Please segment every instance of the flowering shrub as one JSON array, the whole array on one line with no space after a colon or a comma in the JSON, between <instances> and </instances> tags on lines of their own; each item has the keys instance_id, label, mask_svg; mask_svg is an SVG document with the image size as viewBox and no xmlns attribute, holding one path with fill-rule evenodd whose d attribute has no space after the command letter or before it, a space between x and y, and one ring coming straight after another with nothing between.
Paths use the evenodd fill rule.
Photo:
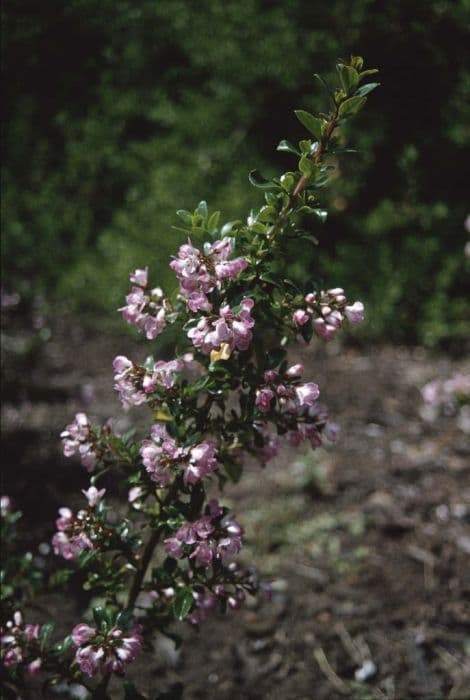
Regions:
<instances>
[{"instance_id":1,"label":"flowering shrub","mask_svg":"<svg viewBox=\"0 0 470 700\"><path fill-rule=\"evenodd\" d=\"M298 169L268 181L256 172L250 174L251 183L265 191L265 204L245 222L235 221L220 226L218 211L210 214L204 201L192 212L178 211L188 240L170 263L180 287L172 299L152 284L148 266L130 274L131 289L120 311L124 320L153 341L172 325L177 331L176 359L156 362L151 355L143 365L119 354L113 362L115 387L124 411L143 406L150 409L151 423L143 435L133 430L121 436L110 422L95 428L84 413L78 413L61 435L65 456L78 456L90 479L83 507L75 513L67 507L60 508L52 543L54 554L84 571L84 587L104 602L92 610L94 622L80 622L63 641L51 643L52 625L24 624L18 598L7 599L9 615L2 629L2 656L14 687L20 687L43 668L58 682L80 682L96 697L105 697L112 674L122 676L156 630L166 634L175 619L201 624L213 608L236 610L260 587L253 569L242 568L236 560L243 544L243 527L215 498L206 498L208 482L238 480L249 454L264 465L277 455L282 443L297 446L307 439L313 449L336 437L337 427L319 402L320 390L315 382L303 380L304 366L287 364L287 346L300 338L307 344L314 334L329 341L346 320L355 325L363 319L363 304L349 302L342 288L320 289L310 282L305 288L281 274L285 248L293 241L300 246L313 237L304 227L307 215L321 222L327 214L320 206L320 193L333 174L336 155L341 151L336 130L362 107L376 83L360 84L376 70L364 70L361 57L338 63L339 88L328 92L332 112L316 116L300 110L295 113L310 135L296 147L284 140L277 147L298 157ZM109 469L128 494L126 513L115 516L101 483ZM5 501L9 524L10 503Z\"/></svg>"}]
</instances>

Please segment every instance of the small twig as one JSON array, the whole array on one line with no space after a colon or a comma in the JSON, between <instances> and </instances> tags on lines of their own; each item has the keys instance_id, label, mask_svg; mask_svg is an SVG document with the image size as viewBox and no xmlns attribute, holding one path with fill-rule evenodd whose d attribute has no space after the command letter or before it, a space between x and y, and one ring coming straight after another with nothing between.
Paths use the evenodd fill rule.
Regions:
<instances>
[{"instance_id":1,"label":"small twig","mask_svg":"<svg viewBox=\"0 0 470 700\"><path fill-rule=\"evenodd\" d=\"M346 651L350 656L356 665L361 666L365 659L359 646L353 639L342 622L341 622L336 625L336 631ZM365 658L371 658L369 656Z\"/></svg>"},{"instance_id":2,"label":"small twig","mask_svg":"<svg viewBox=\"0 0 470 700\"><path fill-rule=\"evenodd\" d=\"M336 690L341 694L346 695L350 695L350 689L346 683L339 677L329 663L322 648L316 648L313 652L314 657L318 664L321 670Z\"/></svg>"}]
</instances>

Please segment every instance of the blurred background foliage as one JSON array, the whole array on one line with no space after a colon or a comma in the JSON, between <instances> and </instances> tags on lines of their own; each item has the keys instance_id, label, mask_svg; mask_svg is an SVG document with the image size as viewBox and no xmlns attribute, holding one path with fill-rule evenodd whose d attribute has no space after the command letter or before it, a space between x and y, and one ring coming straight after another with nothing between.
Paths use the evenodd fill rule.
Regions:
<instances>
[{"instance_id":1,"label":"blurred background foliage","mask_svg":"<svg viewBox=\"0 0 470 700\"><path fill-rule=\"evenodd\" d=\"M175 209L193 209L201 198L221 211L225 220L238 219L261 202L260 193L248 185L247 172L255 167L270 176L291 168L291 156L274 151L281 138L302 138L304 131L293 115L294 107L317 111L327 106L312 73L330 74L337 58L354 52L366 57L367 66L380 66L382 87L373 94L366 108L350 126L350 145L359 148L359 154L345 154L329 196L330 218L317 232L321 247L294 251L289 265L319 269L328 286L344 286L351 298L360 298L367 303L368 322L363 333L369 338L423 343L430 345L454 343L468 334L468 260L463 253L468 234L463 223L469 211L467 159L470 135L469 0L337 0L321 1L215 0L3 0L4 96L2 206L3 228L2 272L4 289L31 300L40 294L56 309L60 301L83 318L110 317L128 288L128 271L149 264L153 284L174 285L167 264L182 236L171 227L178 224Z\"/></svg>"}]
</instances>

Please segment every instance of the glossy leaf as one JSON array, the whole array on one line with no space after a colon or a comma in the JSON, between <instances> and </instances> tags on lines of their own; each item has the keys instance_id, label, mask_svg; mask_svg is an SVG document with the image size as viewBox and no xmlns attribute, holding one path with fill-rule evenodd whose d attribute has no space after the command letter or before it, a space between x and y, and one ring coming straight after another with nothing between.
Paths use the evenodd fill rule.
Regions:
<instances>
[{"instance_id":1,"label":"glossy leaf","mask_svg":"<svg viewBox=\"0 0 470 700\"><path fill-rule=\"evenodd\" d=\"M337 69L340 78L341 84L345 92L348 93L358 84L359 80L359 75L354 67L343 64L337 64Z\"/></svg>"},{"instance_id":2,"label":"glossy leaf","mask_svg":"<svg viewBox=\"0 0 470 700\"><path fill-rule=\"evenodd\" d=\"M278 145L276 150L280 151L289 152L293 153L297 155L301 155L298 149L286 139L280 141Z\"/></svg>"},{"instance_id":3,"label":"glossy leaf","mask_svg":"<svg viewBox=\"0 0 470 700\"><path fill-rule=\"evenodd\" d=\"M255 169L250 172L248 177L251 184L259 188L272 188L273 184L272 181L268 180L261 175L258 170Z\"/></svg>"},{"instance_id":4,"label":"glossy leaf","mask_svg":"<svg viewBox=\"0 0 470 700\"><path fill-rule=\"evenodd\" d=\"M343 117L343 118L351 116L355 114L362 108L366 101L366 97L357 96L353 96L342 103L339 108L339 117Z\"/></svg>"},{"instance_id":5,"label":"glossy leaf","mask_svg":"<svg viewBox=\"0 0 470 700\"><path fill-rule=\"evenodd\" d=\"M295 110L295 114L298 119L309 132L314 135L317 140L321 140L322 134L322 130L323 120L303 110Z\"/></svg>"},{"instance_id":6,"label":"glossy leaf","mask_svg":"<svg viewBox=\"0 0 470 700\"><path fill-rule=\"evenodd\" d=\"M380 83L369 83L362 86L361 86L356 90L355 95L363 97L367 95L379 86L380 86Z\"/></svg>"},{"instance_id":7,"label":"glossy leaf","mask_svg":"<svg viewBox=\"0 0 470 700\"><path fill-rule=\"evenodd\" d=\"M173 608L175 616L180 621L184 619L188 614L192 608L194 604L194 599L193 594L191 589L187 588L183 589L180 589L176 594L173 601Z\"/></svg>"},{"instance_id":8,"label":"glossy leaf","mask_svg":"<svg viewBox=\"0 0 470 700\"><path fill-rule=\"evenodd\" d=\"M42 625L39 635L39 643L41 651L45 650L48 644L50 638L52 634L54 626L51 622L46 624Z\"/></svg>"}]
</instances>

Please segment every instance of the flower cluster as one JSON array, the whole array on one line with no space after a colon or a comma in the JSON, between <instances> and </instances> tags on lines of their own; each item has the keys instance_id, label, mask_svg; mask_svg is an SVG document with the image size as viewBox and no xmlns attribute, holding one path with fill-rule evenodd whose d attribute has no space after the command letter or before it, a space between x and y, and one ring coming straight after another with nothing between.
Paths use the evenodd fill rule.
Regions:
<instances>
[{"instance_id":1,"label":"flower cluster","mask_svg":"<svg viewBox=\"0 0 470 700\"><path fill-rule=\"evenodd\" d=\"M166 486L173 481L174 471L183 470L185 484L194 484L214 471L218 466L216 448L213 442L206 441L187 447L178 446L176 442L168 433L165 427L156 423L151 430L151 440L144 440L140 452L143 463L152 480L162 487Z\"/></svg>"},{"instance_id":2,"label":"flower cluster","mask_svg":"<svg viewBox=\"0 0 470 700\"><path fill-rule=\"evenodd\" d=\"M73 422L66 426L65 430L60 434L63 444L63 451L65 456L69 457L78 452L83 466L90 472L94 471L99 455L96 443L96 440L87 416L85 413L77 413Z\"/></svg>"},{"instance_id":3,"label":"flower cluster","mask_svg":"<svg viewBox=\"0 0 470 700\"><path fill-rule=\"evenodd\" d=\"M87 676L92 677L98 674L105 675L114 672L122 674L125 670L126 666L133 661L142 648L142 629L140 625L134 623L127 631L118 626L113 626L107 631L99 630L84 623L80 623L73 628L72 635L73 644L76 648L75 658L82 672Z\"/></svg>"},{"instance_id":4,"label":"flower cluster","mask_svg":"<svg viewBox=\"0 0 470 700\"><path fill-rule=\"evenodd\" d=\"M304 367L300 364L296 364L289 368L283 376L275 370L268 370L263 374L264 384L256 390L256 398L255 403L261 413L269 413L273 407L273 399L281 412L287 412L293 414L297 414L305 407L310 407L314 406L319 396L320 392L317 384L313 383L299 383L297 379L304 373Z\"/></svg>"},{"instance_id":5,"label":"flower cluster","mask_svg":"<svg viewBox=\"0 0 470 700\"><path fill-rule=\"evenodd\" d=\"M185 299L188 309L193 312L200 311L211 312L212 306L207 295L216 288L220 288L223 280L237 277L239 273L245 269L248 263L245 259L240 257L232 260L226 259L232 254L233 250L230 239L226 238L211 243L205 243L203 252L194 247L190 241L180 247L178 254L169 265L176 274L180 285L180 294Z\"/></svg>"},{"instance_id":6,"label":"flower cluster","mask_svg":"<svg viewBox=\"0 0 470 700\"><path fill-rule=\"evenodd\" d=\"M94 542L103 537L105 533L103 526L95 516L95 507L104 495L105 489L98 490L93 486L83 492L88 502L88 508L79 510L75 516L69 508L63 507L59 509L59 517L56 521L57 530L52 539L53 550L55 554L61 556L67 560L73 560L79 557L82 551L94 548Z\"/></svg>"},{"instance_id":7,"label":"flower cluster","mask_svg":"<svg viewBox=\"0 0 470 700\"><path fill-rule=\"evenodd\" d=\"M232 309L227 305L220 308L218 317L201 317L195 326L189 330L187 334L194 346L206 354L226 348L226 360L235 349L242 351L247 350L252 340L252 329L255 323L250 313L254 305L254 301L250 298L242 298L239 309Z\"/></svg>"},{"instance_id":8,"label":"flower cluster","mask_svg":"<svg viewBox=\"0 0 470 700\"><path fill-rule=\"evenodd\" d=\"M21 611L16 611L13 615L13 619L6 622L5 626L0 629L0 641L2 662L5 668L14 668L20 664L27 661L27 671L31 676L35 676L40 670L42 663L39 642L41 628L39 624L24 624Z\"/></svg>"},{"instance_id":9,"label":"flower cluster","mask_svg":"<svg viewBox=\"0 0 470 700\"><path fill-rule=\"evenodd\" d=\"M148 400L148 396L159 388L167 390L172 388L175 384L176 379L175 374L186 366L183 360L173 360L168 362L160 361L156 362L151 371L135 364L125 356L117 356L113 361L115 388L118 393L122 405L126 410L133 406L138 406L143 404Z\"/></svg>"},{"instance_id":10,"label":"flower cluster","mask_svg":"<svg viewBox=\"0 0 470 700\"><path fill-rule=\"evenodd\" d=\"M118 309L121 313L124 319L130 324L135 325L140 332L144 332L148 339L155 339L160 333L164 331L168 324L169 317L172 311L170 303L164 296L162 291L159 287L149 290L147 289L148 285L148 267L135 270L130 276L130 281L137 286L132 287L131 292L126 297L126 305Z\"/></svg>"},{"instance_id":11,"label":"flower cluster","mask_svg":"<svg viewBox=\"0 0 470 700\"><path fill-rule=\"evenodd\" d=\"M225 563L236 556L241 550L243 530L235 519L223 515L224 511L214 498L208 504L209 513L192 522L186 522L179 528L174 537L166 539L164 543L166 553L173 558L180 559L186 556L195 562L196 566L205 567L209 566L212 562L217 560Z\"/></svg>"},{"instance_id":12,"label":"flower cluster","mask_svg":"<svg viewBox=\"0 0 470 700\"><path fill-rule=\"evenodd\" d=\"M296 326L303 326L311 321L315 332L326 341L331 340L336 332L341 326L345 318L352 324L358 324L364 320L364 306L361 301L356 301L352 305L348 305L346 297L342 288L335 288L325 291L309 293L305 296L306 308L297 309L293 314L293 321Z\"/></svg>"}]
</instances>

